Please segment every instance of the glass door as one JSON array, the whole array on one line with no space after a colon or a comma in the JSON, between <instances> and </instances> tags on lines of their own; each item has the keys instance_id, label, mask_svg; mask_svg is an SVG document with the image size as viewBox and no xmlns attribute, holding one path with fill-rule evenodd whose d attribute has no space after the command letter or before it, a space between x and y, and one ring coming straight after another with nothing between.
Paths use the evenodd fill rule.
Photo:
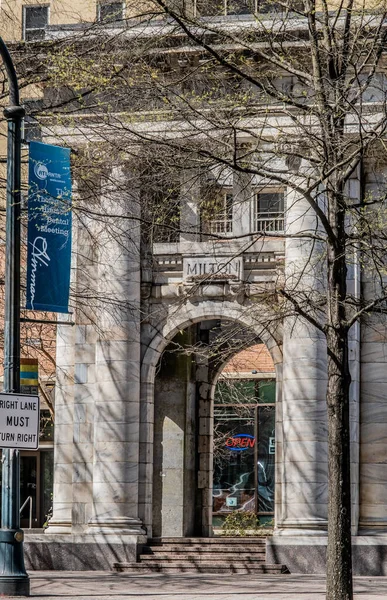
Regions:
<instances>
[{"instance_id":1,"label":"glass door","mask_svg":"<svg viewBox=\"0 0 387 600\"><path fill-rule=\"evenodd\" d=\"M30 506L32 502L32 517L31 524L32 528L38 527L39 509L39 504L40 500L39 495L39 488L38 484L39 480L39 452L31 453L25 451L21 453L20 460L20 507L24 507L20 514L20 522L22 528L30 528Z\"/></svg>"},{"instance_id":2,"label":"glass door","mask_svg":"<svg viewBox=\"0 0 387 600\"><path fill-rule=\"evenodd\" d=\"M257 452L256 464L257 466L257 490L258 490L256 511L259 516L274 516L275 471L275 405L260 405L256 409Z\"/></svg>"},{"instance_id":3,"label":"glass door","mask_svg":"<svg viewBox=\"0 0 387 600\"><path fill-rule=\"evenodd\" d=\"M47 520L52 504L53 480L53 449L43 449L36 452L21 451L20 460L20 507L26 502L21 514L21 527L25 529L30 528L30 503L32 503L32 528L41 528Z\"/></svg>"}]
</instances>

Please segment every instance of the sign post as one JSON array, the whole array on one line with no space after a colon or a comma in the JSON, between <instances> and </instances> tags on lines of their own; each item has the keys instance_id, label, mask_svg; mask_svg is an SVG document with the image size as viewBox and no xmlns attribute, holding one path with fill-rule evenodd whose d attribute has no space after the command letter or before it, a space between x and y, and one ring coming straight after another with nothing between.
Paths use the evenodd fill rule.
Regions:
<instances>
[{"instance_id":1,"label":"sign post","mask_svg":"<svg viewBox=\"0 0 387 600\"><path fill-rule=\"evenodd\" d=\"M24 110L20 105L18 82L14 66L6 46L0 36L0 53L6 69L9 86L10 106L5 108L4 115L7 121L7 185L6 212L6 247L5 292L4 355L4 392L17 394L20 389L20 226L21 204L21 125L24 115ZM23 533L20 527L20 457L18 448L8 448L2 452L2 506L0 540L0 596L29 596L30 590L29 578L25 569L23 551Z\"/></svg>"}]
</instances>

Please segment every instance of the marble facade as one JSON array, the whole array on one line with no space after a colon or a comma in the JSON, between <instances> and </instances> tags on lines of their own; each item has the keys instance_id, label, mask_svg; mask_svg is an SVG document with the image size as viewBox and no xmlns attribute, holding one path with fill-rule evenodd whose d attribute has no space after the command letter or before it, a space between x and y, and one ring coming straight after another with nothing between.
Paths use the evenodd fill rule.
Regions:
<instances>
[{"instance_id":1,"label":"marble facade","mask_svg":"<svg viewBox=\"0 0 387 600\"><path fill-rule=\"evenodd\" d=\"M151 274L141 267L142 246L138 222L120 224L122 237L113 239L102 230L96 231L103 249L94 255L89 241L90 230L78 228L77 243L90 250L77 253L73 286L87 286L91 271L97 268L99 288L106 297L118 295L128 302L114 310L100 304L93 315L80 309L74 313L74 326L58 326L58 363L56 409L54 512L46 534L28 538L26 546L30 563L35 566L38 555L55 568L109 568L119 560L135 560L139 548L152 536L193 536L194 515L201 514L201 535L211 535L212 401L217 374L203 360L187 361L163 379L159 377L160 359L169 342L180 332L194 331L196 324L212 320L234 321L255 332L269 349L276 369L277 391L276 430L276 486L275 531L267 549L270 561L285 563L298 572L321 572L324 567L327 520L327 495L326 350L324 338L309 324L290 315L280 321L270 320L263 293L284 274L289 289L297 290L297 275L303 270L313 293L323 293L319 248L310 249L310 242L280 238L254 242L243 252L243 244L233 240L220 249L183 232L178 243L157 243L152 250L155 267ZM351 332L351 395L353 534L358 558L370 547L377 558L380 573L387 573L387 325L383 317L356 325ZM183 260L214 256L217 261L241 257L245 281L232 281L228 277L194 286L184 277ZM287 191L287 232L317 230L316 218L300 198ZM185 194L182 216L191 225L199 220L196 194ZM245 214L249 196L237 206L242 219L237 222L244 231L250 226ZM349 275L349 284L359 290L360 275L356 268ZM101 203L114 201L114 192L107 188ZM311 250L316 258L308 274L308 267ZM114 176L121 179L126 174L118 171ZM357 571L368 575L368 571L358 566Z\"/></svg>"}]
</instances>

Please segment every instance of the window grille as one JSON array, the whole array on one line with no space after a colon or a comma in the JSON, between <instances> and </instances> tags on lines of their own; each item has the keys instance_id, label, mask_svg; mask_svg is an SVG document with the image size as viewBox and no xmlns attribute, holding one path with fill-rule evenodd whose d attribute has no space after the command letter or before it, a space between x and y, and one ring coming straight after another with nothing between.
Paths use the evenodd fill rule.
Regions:
<instances>
[{"instance_id":1,"label":"window grille","mask_svg":"<svg viewBox=\"0 0 387 600\"><path fill-rule=\"evenodd\" d=\"M221 190L209 199L202 207L202 230L207 233L218 234L228 234L233 232L233 197L232 193L225 190Z\"/></svg>"},{"instance_id":2,"label":"window grille","mask_svg":"<svg viewBox=\"0 0 387 600\"><path fill-rule=\"evenodd\" d=\"M45 39L45 32L49 19L49 6L24 6L24 41L37 41Z\"/></svg>"},{"instance_id":3,"label":"window grille","mask_svg":"<svg viewBox=\"0 0 387 600\"><path fill-rule=\"evenodd\" d=\"M255 194L255 230L259 232L284 232L284 196L283 192L264 192Z\"/></svg>"}]
</instances>

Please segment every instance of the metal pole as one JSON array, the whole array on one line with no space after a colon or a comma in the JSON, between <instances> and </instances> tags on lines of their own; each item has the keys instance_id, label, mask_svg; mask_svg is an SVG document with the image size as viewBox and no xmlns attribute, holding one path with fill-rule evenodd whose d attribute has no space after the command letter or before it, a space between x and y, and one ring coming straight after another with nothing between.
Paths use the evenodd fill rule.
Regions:
<instances>
[{"instance_id":1,"label":"metal pole","mask_svg":"<svg viewBox=\"0 0 387 600\"><path fill-rule=\"evenodd\" d=\"M4 42L0 36L0 51L7 73L9 88L10 105L3 110L8 124L7 167L6 230L5 306L4 349L4 392L18 393L20 389L20 226L21 204L21 126L25 111L20 105L17 77L12 60ZM19 450L7 449L3 451L2 484L2 508L0 538L0 596L29 596L30 592L29 578L25 569L23 551L23 533L20 527L20 459Z\"/></svg>"}]
</instances>

